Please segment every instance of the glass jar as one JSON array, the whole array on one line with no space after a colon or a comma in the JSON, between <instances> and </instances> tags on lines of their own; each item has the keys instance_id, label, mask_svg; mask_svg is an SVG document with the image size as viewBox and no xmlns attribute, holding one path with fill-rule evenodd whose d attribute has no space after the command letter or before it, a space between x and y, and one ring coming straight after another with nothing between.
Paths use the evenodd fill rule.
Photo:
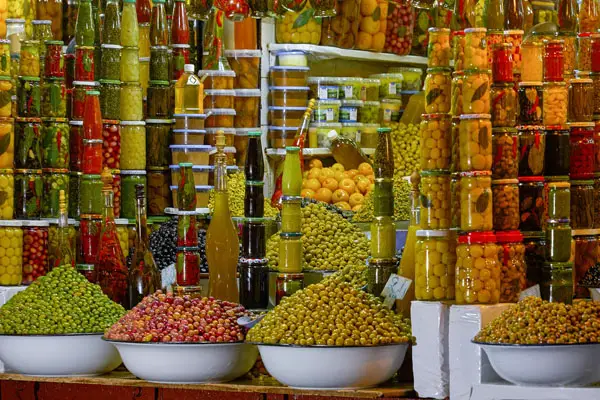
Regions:
<instances>
[{"instance_id":1,"label":"glass jar","mask_svg":"<svg viewBox=\"0 0 600 400\"><path fill-rule=\"evenodd\" d=\"M0 76L11 76L11 61L10 40L6 39L0 39ZM0 38L5 36L0 34ZM0 23L0 31L1 29L1 21Z\"/></svg>"},{"instance_id":2,"label":"glass jar","mask_svg":"<svg viewBox=\"0 0 600 400\"><path fill-rule=\"evenodd\" d=\"M545 43L544 52L544 81L563 81L564 58L563 51L564 45L564 41L560 40L551 40Z\"/></svg>"},{"instance_id":3,"label":"glass jar","mask_svg":"<svg viewBox=\"0 0 600 400\"><path fill-rule=\"evenodd\" d=\"M416 232L417 238L415 246L415 296L417 300L433 300L437 301L454 299L455 268L456 258L456 239L454 233L448 230L420 230Z\"/></svg>"},{"instance_id":4,"label":"glass jar","mask_svg":"<svg viewBox=\"0 0 600 400\"><path fill-rule=\"evenodd\" d=\"M171 141L172 131L172 120L152 119L148 119L146 122L146 167L168 167L171 163L171 154L169 146Z\"/></svg>"},{"instance_id":5,"label":"glass jar","mask_svg":"<svg viewBox=\"0 0 600 400\"><path fill-rule=\"evenodd\" d=\"M59 40L50 40L45 42L44 47L45 47L46 55L44 61L44 76L47 78L64 78L64 59L62 49L64 43Z\"/></svg>"},{"instance_id":6,"label":"glass jar","mask_svg":"<svg viewBox=\"0 0 600 400\"><path fill-rule=\"evenodd\" d=\"M421 212L420 227L423 229L449 229L451 224L450 193L450 185L451 179L450 174L439 171L421 171Z\"/></svg>"},{"instance_id":7,"label":"glass jar","mask_svg":"<svg viewBox=\"0 0 600 400\"><path fill-rule=\"evenodd\" d=\"M0 169L0 219L9 220L13 219L15 194L14 187L14 177L12 169Z\"/></svg>"},{"instance_id":8,"label":"glass jar","mask_svg":"<svg viewBox=\"0 0 600 400\"><path fill-rule=\"evenodd\" d=\"M110 169L120 169L121 147L121 142L120 125L118 120L112 120L102 119L103 129L102 133L103 139L103 167L106 167Z\"/></svg>"},{"instance_id":9,"label":"glass jar","mask_svg":"<svg viewBox=\"0 0 600 400\"><path fill-rule=\"evenodd\" d=\"M519 144L520 148L519 155L519 176L540 176L544 174L544 165L545 145L545 132L538 127L534 126L521 126L519 129Z\"/></svg>"},{"instance_id":10,"label":"glass jar","mask_svg":"<svg viewBox=\"0 0 600 400\"><path fill-rule=\"evenodd\" d=\"M129 240L128 223L128 219L118 219L115 220L117 234L120 246L123 253L126 258L129 253Z\"/></svg>"},{"instance_id":11,"label":"glass jar","mask_svg":"<svg viewBox=\"0 0 600 400\"><path fill-rule=\"evenodd\" d=\"M543 122L542 118L543 98L543 84L540 82L523 82L525 81L519 83L518 95L519 105L519 123L523 125L541 125Z\"/></svg>"},{"instance_id":12,"label":"glass jar","mask_svg":"<svg viewBox=\"0 0 600 400\"><path fill-rule=\"evenodd\" d=\"M579 31L582 32L578 34L578 40L577 63L577 70L582 71L591 71L592 69L591 51L592 31Z\"/></svg>"},{"instance_id":13,"label":"glass jar","mask_svg":"<svg viewBox=\"0 0 600 400\"><path fill-rule=\"evenodd\" d=\"M166 168L150 168L147 173L148 189L147 200L148 198L148 215L155 216L160 215L164 215L165 208L172 207L172 197L170 189L171 183L171 177L170 170L167 166Z\"/></svg>"},{"instance_id":14,"label":"glass jar","mask_svg":"<svg viewBox=\"0 0 600 400\"><path fill-rule=\"evenodd\" d=\"M529 232L524 236L525 256L525 260L527 267L527 282L526 287L528 288L540 283L541 279L542 269L545 262L545 256L546 240L543 232Z\"/></svg>"},{"instance_id":15,"label":"glass jar","mask_svg":"<svg viewBox=\"0 0 600 400\"><path fill-rule=\"evenodd\" d=\"M172 93L174 89L171 87L167 81L151 81L148 88L147 107L147 117L154 119L169 118L172 114Z\"/></svg>"},{"instance_id":16,"label":"glass jar","mask_svg":"<svg viewBox=\"0 0 600 400\"><path fill-rule=\"evenodd\" d=\"M428 68L424 84L425 96L425 113L446 113L450 111L451 87L451 70L448 68Z\"/></svg>"},{"instance_id":17,"label":"glass jar","mask_svg":"<svg viewBox=\"0 0 600 400\"><path fill-rule=\"evenodd\" d=\"M92 46L77 46L75 52L75 68L74 79L77 81L94 81L95 75L94 50L96 49Z\"/></svg>"},{"instance_id":18,"label":"glass jar","mask_svg":"<svg viewBox=\"0 0 600 400\"><path fill-rule=\"evenodd\" d=\"M11 118L0 118L0 169L12 169L14 165L15 140L14 133L14 120Z\"/></svg>"},{"instance_id":19,"label":"glass jar","mask_svg":"<svg viewBox=\"0 0 600 400\"><path fill-rule=\"evenodd\" d=\"M80 213L83 215L92 215L98 217L102 216L103 204L102 189L103 185L100 175L94 174L87 174L82 176L80 191Z\"/></svg>"},{"instance_id":20,"label":"glass jar","mask_svg":"<svg viewBox=\"0 0 600 400\"><path fill-rule=\"evenodd\" d=\"M457 117L463 114L463 105L462 88L464 77L464 72L460 71L452 72L451 91L451 102L450 115Z\"/></svg>"},{"instance_id":21,"label":"glass jar","mask_svg":"<svg viewBox=\"0 0 600 400\"><path fill-rule=\"evenodd\" d=\"M492 135L491 116L487 114L460 115L459 139L460 155L460 171L487 171L491 170L493 157L492 156Z\"/></svg>"},{"instance_id":22,"label":"glass jar","mask_svg":"<svg viewBox=\"0 0 600 400\"><path fill-rule=\"evenodd\" d=\"M19 84L17 88L17 112L20 117L41 117L41 110L40 77L23 76L19 76Z\"/></svg>"},{"instance_id":23,"label":"glass jar","mask_svg":"<svg viewBox=\"0 0 600 400\"><path fill-rule=\"evenodd\" d=\"M135 83L139 82L140 78L139 57L139 48L135 47L123 47L121 51L121 67L120 80L125 83Z\"/></svg>"},{"instance_id":24,"label":"glass jar","mask_svg":"<svg viewBox=\"0 0 600 400\"><path fill-rule=\"evenodd\" d=\"M592 79L593 83L594 101L593 103L594 115L596 115L600 114L600 72L595 72L590 74L590 78Z\"/></svg>"},{"instance_id":25,"label":"glass jar","mask_svg":"<svg viewBox=\"0 0 600 400\"><path fill-rule=\"evenodd\" d=\"M40 146L42 129L41 126L41 120L37 118L16 118L15 126L14 130L15 134L14 160L15 168L30 169L37 169L41 168L42 162Z\"/></svg>"},{"instance_id":26,"label":"glass jar","mask_svg":"<svg viewBox=\"0 0 600 400\"><path fill-rule=\"evenodd\" d=\"M460 188L461 220L460 227L461 231L472 231L491 230L493 226L492 207L491 173L488 171L480 171L478 172L464 172L460 173Z\"/></svg>"},{"instance_id":27,"label":"glass jar","mask_svg":"<svg viewBox=\"0 0 600 400\"><path fill-rule=\"evenodd\" d=\"M543 82L543 58L544 50L543 43L538 41L531 41L522 44L521 47L522 64L521 73L521 80L525 82Z\"/></svg>"},{"instance_id":28,"label":"glass jar","mask_svg":"<svg viewBox=\"0 0 600 400\"><path fill-rule=\"evenodd\" d=\"M9 76L4 77L0 75L0 117L12 117L12 102L11 98L14 90L12 78Z\"/></svg>"},{"instance_id":29,"label":"glass jar","mask_svg":"<svg viewBox=\"0 0 600 400\"><path fill-rule=\"evenodd\" d=\"M570 190L570 182L550 182L548 185L548 218L552 220L562 220L570 218L570 199L571 195Z\"/></svg>"},{"instance_id":30,"label":"glass jar","mask_svg":"<svg viewBox=\"0 0 600 400\"><path fill-rule=\"evenodd\" d=\"M41 206L43 191L42 171L38 169L33 170L29 169L15 169L14 178L14 193L15 211L14 216L18 219L36 219L41 217Z\"/></svg>"},{"instance_id":31,"label":"glass jar","mask_svg":"<svg viewBox=\"0 0 600 400\"><path fill-rule=\"evenodd\" d=\"M69 146L70 142L69 135L69 126L66 118L44 118L43 120L41 144L42 168L49 168L68 169L70 165L70 155Z\"/></svg>"},{"instance_id":32,"label":"glass jar","mask_svg":"<svg viewBox=\"0 0 600 400\"><path fill-rule=\"evenodd\" d=\"M428 67L450 67L451 50L450 41L450 29L446 28L437 28L433 27L429 28L428 57Z\"/></svg>"},{"instance_id":33,"label":"glass jar","mask_svg":"<svg viewBox=\"0 0 600 400\"><path fill-rule=\"evenodd\" d=\"M566 124L567 120L567 99L568 101L567 87L565 82L545 82L543 88L543 97L544 101L543 106L543 124L547 127L556 126L560 127ZM591 86L591 79L590 81L590 88Z\"/></svg>"},{"instance_id":34,"label":"glass jar","mask_svg":"<svg viewBox=\"0 0 600 400\"><path fill-rule=\"evenodd\" d=\"M66 115L66 96L67 92L64 80L64 78L46 78L43 82L41 89L41 115L45 117L64 118Z\"/></svg>"},{"instance_id":35,"label":"glass jar","mask_svg":"<svg viewBox=\"0 0 600 400\"><path fill-rule=\"evenodd\" d=\"M552 220L548 222L546 229L546 260L554 262L568 262L571 257L571 228L569 224L569 219L565 219L563 220Z\"/></svg>"},{"instance_id":36,"label":"glass jar","mask_svg":"<svg viewBox=\"0 0 600 400\"><path fill-rule=\"evenodd\" d=\"M573 276L573 263L566 263L550 262L548 263L544 263L541 269L540 282L540 292L543 300L551 302L558 302L566 304L572 304L574 287Z\"/></svg>"},{"instance_id":37,"label":"glass jar","mask_svg":"<svg viewBox=\"0 0 600 400\"><path fill-rule=\"evenodd\" d=\"M282 19L278 19L275 26L276 40L277 43L302 43L318 45L321 39L321 24L322 19L312 17L313 13L310 3L308 0L305 6L302 10L295 12L286 12ZM388 17L386 12L385 17L381 14L380 18L384 19ZM365 48L364 50L369 50Z\"/></svg>"},{"instance_id":38,"label":"glass jar","mask_svg":"<svg viewBox=\"0 0 600 400\"><path fill-rule=\"evenodd\" d=\"M545 130L545 140L546 144L544 153L545 153L544 159L553 161L545 163L544 169L546 176L562 176L569 175L570 167L570 135L568 129L550 130Z\"/></svg>"},{"instance_id":39,"label":"glass jar","mask_svg":"<svg viewBox=\"0 0 600 400\"><path fill-rule=\"evenodd\" d=\"M519 177L519 204L520 222L519 229L522 231L542 231L543 217L545 213L544 200L544 177L528 176L530 177Z\"/></svg>"},{"instance_id":40,"label":"glass jar","mask_svg":"<svg viewBox=\"0 0 600 400\"><path fill-rule=\"evenodd\" d=\"M433 23L433 15L432 4L418 1L418 2L413 3L413 18L415 21L413 32L411 55L426 56L428 39L429 34L428 29Z\"/></svg>"},{"instance_id":41,"label":"glass jar","mask_svg":"<svg viewBox=\"0 0 600 400\"><path fill-rule=\"evenodd\" d=\"M144 109L146 109L147 97L148 88L149 84L149 78L150 58L140 58L140 84L142 87L142 94L144 101Z\"/></svg>"},{"instance_id":42,"label":"glass jar","mask_svg":"<svg viewBox=\"0 0 600 400\"><path fill-rule=\"evenodd\" d=\"M121 168L129 170L144 169L146 168L146 123L143 121L121 121Z\"/></svg>"},{"instance_id":43,"label":"glass jar","mask_svg":"<svg viewBox=\"0 0 600 400\"><path fill-rule=\"evenodd\" d=\"M493 60L492 65L492 71L493 81L496 83L502 83L513 82L513 58L511 49L512 45L508 43L498 43L493 46L491 55Z\"/></svg>"},{"instance_id":44,"label":"glass jar","mask_svg":"<svg viewBox=\"0 0 600 400\"><path fill-rule=\"evenodd\" d=\"M600 174L596 174L594 180L594 229L599 229L600 227Z\"/></svg>"},{"instance_id":45,"label":"glass jar","mask_svg":"<svg viewBox=\"0 0 600 400\"><path fill-rule=\"evenodd\" d=\"M520 216L519 211L519 183L517 179L500 179L492 181L493 207L493 227L495 231L509 231L519 229Z\"/></svg>"},{"instance_id":46,"label":"glass jar","mask_svg":"<svg viewBox=\"0 0 600 400\"><path fill-rule=\"evenodd\" d=\"M465 34L464 67L466 69L483 69L487 70L489 67L486 37L487 30L484 28L468 28L464 30Z\"/></svg>"},{"instance_id":47,"label":"glass jar","mask_svg":"<svg viewBox=\"0 0 600 400\"><path fill-rule=\"evenodd\" d=\"M574 122L569 124L570 130L570 175L571 179L591 179L594 175L594 165L596 149L594 139L595 124L592 122Z\"/></svg>"},{"instance_id":48,"label":"glass jar","mask_svg":"<svg viewBox=\"0 0 600 400\"><path fill-rule=\"evenodd\" d=\"M578 16L579 24L579 28L580 32L596 32L600 27L600 10L597 2L590 0L582 0L580 3Z\"/></svg>"},{"instance_id":49,"label":"glass jar","mask_svg":"<svg viewBox=\"0 0 600 400\"><path fill-rule=\"evenodd\" d=\"M2 250L4 250L3 265L0 275L0 286L19 286L22 282L22 263L23 241L22 221L0 220L0 237L2 237Z\"/></svg>"},{"instance_id":50,"label":"glass jar","mask_svg":"<svg viewBox=\"0 0 600 400\"><path fill-rule=\"evenodd\" d=\"M575 32L558 32L557 37L564 41L563 55L564 59L563 70L563 75L568 74L572 74L576 67L577 37Z\"/></svg>"},{"instance_id":51,"label":"glass jar","mask_svg":"<svg viewBox=\"0 0 600 400\"><path fill-rule=\"evenodd\" d=\"M29 220L27 221L21 221L23 234L22 271L23 275L21 285L29 285L39 277L44 276L48 271L48 221L41 221Z\"/></svg>"},{"instance_id":52,"label":"glass jar","mask_svg":"<svg viewBox=\"0 0 600 400\"><path fill-rule=\"evenodd\" d=\"M86 174L100 174L102 171L102 153L103 139L95 139L89 140L84 138L83 141L82 172Z\"/></svg>"},{"instance_id":53,"label":"glass jar","mask_svg":"<svg viewBox=\"0 0 600 400\"><path fill-rule=\"evenodd\" d=\"M457 30L452 32L453 36L453 47L452 45L453 53L453 58L455 71L462 71L464 68L464 56L466 40L465 39L465 34L464 30Z\"/></svg>"},{"instance_id":54,"label":"glass jar","mask_svg":"<svg viewBox=\"0 0 600 400\"><path fill-rule=\"evenodd\" d=\"M120 45L110 44L101 44L102 59L100 69L100 79L118 81L121 79L121 52L122 48Z\"/></svg>"},{"instance_id":55,"label":"glass jar","mask_svg":"<svg viewBox=\"0 0 600 400\"><path fill-rule=\"evenodd\" d=\"M591 122L594 111L594 87L592 79L572 79L569 81L568 94L568 116L570 122ZM565 102L565 107L567 103Z\"/></svg>"},{"instance_id":56,"label":"glass jar","mask_svg":"<svg viewBox=\"0 0 600 400\"><path fill-rule=\"evenodd\" d=\"M115 219L120 217L121 207L121 171L117 169L111 170L113 181L112 185L113 187L113 207Z\"/></svg>"},{"instance_id":57,"label":"glass jar","mask_svg":"<svg viewBox=\"0 0 600 400\"><path fill-rule=\"evenodd\" d=\"M39 50L40 42L36 40L24 40L21 44L19 63L20 67L19 71L19 75L29 77L40 77L40 57Z\"/></svg>"},{"instance_id":58,"label":"glass jar","mask_svg":"<svg viewBox=\"0 0 600 400\"><path fill-rule=\"evenodd\" d=\"M70 119L84 120L85 102L87 96L87 92L90 91L99 89L100 84L96 82L73 81L73 86L71 98L71 110Z\"/></svg>"},{"instance_id":59,"label":"glass jar","mask_svg":"<svg viewBox=\"0 0 600 400\"><path fill-rule=\"evenodd\" d=\"M525 247L523 243L523 236L519 231L513 230L514 231L496 232L496 237L498 245L498 256L502 271L501 276L501 287L500 302L505 303L515 303L519 301L520 292L526 288L526 275L525 252Z\"/></svg>"},{"instance_id":60,"label":"glass jar","mask_svg":"<svg viewBox=\"0 0 600 400\"><path fill-rule=\"evenodd\" d=\"M80 220L80 229L81 245L78 261L79 262L94 264L95 263L99 248L98 247L101 235L102 227L102 219L94 216L82 216Z\"/></svg>"},{"instance_id":61,"label":"glass jar","mask_svg":"<svg viewBox=\"0 0 600 400\"><path fill-rule=\"evenodd\" d=\"M43 178L44 193L42 197L42 207L41 214L42 218L58 218L60 213L59 206L59 194L61 190L64 191L67 208L69 203L69 175L67 169L44 169Z\"/></svg>"},{"instance_id":62,"label":"glass jar","mask_svg":"<svg viewBox=\"0 0 600 400\"><path fill-rule=\"evenodd\" d=\"M449 169L450 163L450 159L451 143L448 139L451 131L451 120L449 114L423 114L420 126L420 165L423 170L445 170Z\"/></svg>"},{"instance_id":63,"label":"glass jar","mask_svg":"<svg viewBox=\"0 0 600 400\"><path fill-rule=\"evenodd\" d=\"M69 218L75 218L79 219L81 212L80 212L81 194L80 196L82 178L83 174L80 172L71 171L69 174L69 197L68 214Z\"/></svg>"},{"instance_id":64,"label":"glass jar","mask_svg":"<svg viewBox=\"0 0 600 400\"><path fill-rule=\"evenodd\" d=\"M167 46L152 46L151 49L149 76L150 81L165 81L169 82L171 78L170 61L171 63L169 49Z\"/></svg>"},{"instance_id":65,"label":"glass jar","mask_svg":"<svg viewBox=\"0 0 600 400\"><path fill-rule=\"evenodd\" d=\"M463 79L462 92L463 114L486 114L490 112L490 70L465 70L465 75Z\"/></svg>"},{"instance_id":66,"label":"glass jar","mask_svg":"<svg viewBox=\"0 0 600 400\"><path fill-rule=\"evenodd\" d=\"M9 18L6 21L6 38L10 40L10 52L11 56L19 56L20 52L21 45L21 41L26 38L25 29L25 21L22 17L22 15L17 16L16 13L14 17L9 14ZM17 1L16 3L21 3Z\"/></svg>"},{"instance_id":67,"label":"glass jar","mask_svg":"<svg viewBox=\"0 0 600 400\"><path fill-rule=\"evenodd\" d=\"M415 21L413 11L413 4L412 0L405 1L393 1L388 3L386 38L383 52L401 55L409 55L413 39L413 29Z\"/></svg>"},{"instance_id":68,"label":"glass jar","mask_svg":"<svg viewBox=\"0 0 600 400\"><path fill-rule=\"evenodd\" d=\"M587 287L589 283L596 283L596 279L593 272L596 268L596 264L600 253L600 238L595 230L573 230L573 237L575 242L574 277L574 298L589 298L589 291Z\"/></svg>"},{"instance_id":69,"label":"glass jar","mask_svg":"<svg viewBox=\"0 0 600 400\"><path fill-rule=\"evenodd\" d=\"M120 120L125 121L141 121L143 118L143 108L142 89L140 83L123 83L121 87L120 96L120 103L121 107L120 116Z\"/></svg>"},{"instance_id":70,"label":"glass jar","mask_svg":"<svg viewBox=\"0 0 600 400\"><path fill-rule=\"evenodd\" d=\"M492 164L492 179L515 179L518 175L518 157L519 155L518 150L519 148L517 130L513 128L493 128L492 133L492 153L494 157Z\"/></svg>"},{"instance_id":71,"label":"glass jar","mask_svg":"<svg viewBox=\"0 0 600 400\"><path fill-rule=\"evenodd\" d=\"M172 48L172 60L171 65L172 69L171 74L173 80L178 80L183 73L185 64L189 64L190 60L190 46L183 44L175 44L171 46ZM204 89L211 89L209 82L204 81ZM232 82L235 75L234 71L214 71L217 72L233 73L232 78ZM226 89L233 89L233 87L227 87ZM200 73L197 75L201 75Z\"/></svg>"},{"instance_id":72,"label":"glass jar","mask_svg":"<svg viewBox=\"0 0 600 400\"><path fill-rule=\"evenodd\" d=\"M121 206L121 218L134 219L136 218L136 209L135 186L138 185L143 185L146 193L146 170L121 170L121 197L122 201Z\"/></svg>"},{"instance_id":73,"label":"glass jar","mask_svg":"<svg viewBox=\"0 0 600 400\"><path fill-rule=\"evenodd\" d=\"M80 171L82 167L83 149L83 121L76 121L72 120L69 121L70 131L69 135L70 165L70 169L73 171Z\"/></svg>"},{"instance_id":74,"label":"glass jar","mask_svg":"<svg viewBox=\"0 0 600 400\"><path fill-rule=\"evenodd\" d=\"M570 213L571 224L573 229L593 229L594 223L594 191L593 180L571 180Z\"/></svg>"},{"instance_id":75,"label":"glass jar","mask_svg":"<svg viewBox=\"0 0 600 400\"><path fill-rule=\"evenodd\" d=\"M456 272L456 304L497 304L500 300L501 274L501 267L498 257L498 248L495 242L497 237L491 232L472 232L458 236Z\"/></svg>"}]
</instances>

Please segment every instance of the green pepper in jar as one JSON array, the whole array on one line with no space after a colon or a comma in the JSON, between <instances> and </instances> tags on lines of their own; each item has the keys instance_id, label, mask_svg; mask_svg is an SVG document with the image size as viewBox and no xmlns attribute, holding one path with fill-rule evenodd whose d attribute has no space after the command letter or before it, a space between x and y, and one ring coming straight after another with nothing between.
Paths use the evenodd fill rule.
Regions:
<instances>
[{"instance_id":1,"label":"green pepper in jar","mask_svg":"<svg viewBox=\"0 0 600 400\"><path fill-rule=\"evenodd\" d=\"M43 176L44 194L42 197L42 218L58 218L60 214L59 205L59 195L61 190L64 191L68 209L69 180L68 169L45 169Z\"/></svg>"},{"instance_id":2,"label":"green pepper in jar","mask_svg":"<svg viewBox=\"0 0 600 400\"><path fill-rule=\"evenodd\" d=\"M42 135L42 160L43 168L54 168L65 169L69 168L70 161L69 140L70 131L66 118L48 118L43 120Z\"/></svg>"},{"instance_id":3,"label":"green pepper in jar","mask_svg":"<svg viewBox=\"0 0 600 400\"><path fill-rule=\"evenodd\" d=\"M55 117L60 118L66 116L66 93L67 93L65 85L64 78L47 78L42 85L41 98L41 112L44 117Z\"/></svg>"}]
</instances>

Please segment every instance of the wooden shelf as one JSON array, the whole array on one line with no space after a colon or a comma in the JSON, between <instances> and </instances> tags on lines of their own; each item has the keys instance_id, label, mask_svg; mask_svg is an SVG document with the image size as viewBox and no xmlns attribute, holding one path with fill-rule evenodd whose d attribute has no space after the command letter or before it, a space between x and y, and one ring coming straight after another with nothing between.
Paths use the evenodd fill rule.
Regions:
<instances>
[{"instance_id":1,"label":"wooden shelf","mask_svg":"<svg viewBox=\"0 0 600 400\"><path fill-rule=\"evenodd\" d=\"M331 153L330 149L326 148L303 148L303 156L306 158L326 157L330 157ZM270 157L280 157L285 156L285 149L281 148L266 148L266 155ZM375 153L375 148L363 148L362 151L367 155L371 155Z\"/></svg>"}]
</instances>

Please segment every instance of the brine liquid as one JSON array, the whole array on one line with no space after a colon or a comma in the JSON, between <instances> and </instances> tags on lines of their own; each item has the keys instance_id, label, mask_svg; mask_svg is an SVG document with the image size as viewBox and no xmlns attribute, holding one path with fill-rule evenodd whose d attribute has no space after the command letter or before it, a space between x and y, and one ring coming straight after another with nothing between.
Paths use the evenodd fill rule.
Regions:
<instances>
[{"instance_id":1,"label":"brine liquid","mask_svg":"<svg viewBox=\"0 0 600 400\"><path fill-rule=\"evenodd\" d=\"M175 85L175 114L199 114L203 112L203 85L200 80L196 75L184 72L182 76L177 81Z\"/></svg>"}]
</instances>

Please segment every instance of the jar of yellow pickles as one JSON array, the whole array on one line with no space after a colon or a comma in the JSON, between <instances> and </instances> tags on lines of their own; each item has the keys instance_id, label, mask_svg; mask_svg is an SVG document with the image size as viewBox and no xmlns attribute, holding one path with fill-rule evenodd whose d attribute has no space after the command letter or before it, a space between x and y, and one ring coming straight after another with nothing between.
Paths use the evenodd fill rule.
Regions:
<instances>
[{"instance_id":1,"label":"jar of yellow pickles","mask_svg":"<svg viewBox=\"0 0 600 400\"><path fill-rule=\"evenodd\" d=\"M450 186L451 178L450 174L444 171L421 171L421 210L420 227L423 229L449 229L451 226L451 197Z\"/></svg>"},{"instance_id":2,"label":"jar of yellow pickles","mask_svg":"<svg viewBox=\"0 0 600 400\"><path fill-rule=\"evenodd\" d=\"M14 168L14 144L15 140L14 135L14 123L12 118L0 118L0 169L9 168Z\"/></svg>"},{"instance_id":3,"label":"jar of yellow pickles","mask_svg":"<svg viewBox=\"0 0 600 400\"><path fill-rule=\"evenodd\" d=\"M460 171L487 171L491 170L493 158L492 155L492 137L491 114L471 114L460 116L459 136L460 158Z\"/></svg>"},{"instance_id":4,"label":"jar of yellow pickles","mask_svg":"<svg viewBox=\"0 0 600 400\"><path fill-rule=\"evenodd\" d=\"M499 302L500 298L501 276L501 267L499 262L495 235L491 232L471 232L459 236L457 245L456 274L456 304L495 304Z\"/></svg>"},{"instance_id":5,"label":"jar of yellow pickles","mask_svg":"<svg viewBox=\"0 0 600 400\"><path fill-rule=\"evenodd\" d=\"M13 219L14 205L14 177L12 169L0 169L0 219L8 220Z\"/></svg>"},{"instance_id":6,"label":"jar of yellow pickles","mask_svg":"<svg viewBox=\"0 0 600 400\"><path fill-rule=\"evenodd\" d=\"M424 85L425 97L425 113L447 113L450 111L451 101L451 68L436 67L427 69L427 74Z\"/></svg>"},{"instance_id":7,"label":"jar of yellow pickles","mask_svg":"<svg viewBox=\"0 0 600 400\"><path fill-rule=\"evenodd\" d=\"M321 39L321 30L322 24L321 19L313 17L313 10L309 1L307 1L305 6L300 12L286 12L283 18L276 20L276 43L293 43L295 44L302 43L318 45Z\"/></svg>"},{"instance_id":8,"label":"jar of yellow pickles","mask_svg":"<svg viewBox=\"0 0 600 400\"><path fill-rule=\"evenodd\" d=\"M139 82L140 78L139 55L139 49L136 47L123 47L121 51L121 82Z\"/></svg>"},{"instance_id":9,"label":"jar of yellow pickles","mask_svg":"<svg viewBox=\"0 0 600 400\"><path fill-rule=\"evenodd\" d=\"M118 238L121 248L124 257L127 257L129 253L129 237L128 224L128 220L123 218L115 219L116 229Z\"/></svg>"},{"instance_id":10,"label":"jar of yellow pickles","mask_svg":"<svg viewBox=\"0 0 600 400\"><path fill-rule=\"evenodd\" d=\"M281 232L301 232L302 219L302 215L301 202L302 198L298 196L282 196L281 223Z\"/></svg>"},{"instance_id":11,"label":"jar of yellow pickles","mask_svg":"<svg viewBox=\"0 0 600 400\"><path fill-rule=\"evenodd\" d=\"M420 167L424 170L433 170L448 169L450 166L451 150L451 142L450 138L451 132L451 116L448 114L423 114L420 126Z\"/></svg>"},{"instance_id":12,"label":"jar of yellow pickles","mask_svg":"<svg viewBox=\"0 0 600 400\"><path fill-rule=\"evenodd\" d=\"M491 230L493 226L492 206L491 171L480 171L478 172L464 172L460 174L461 179L460 186L461 221L460 228L463 231L472 231ZM421 219L423 219L423 215L421 210Z\"/></svg>"},{"instance_id":13,"label":"jar of yellow pickles","mask_svg":"<svg viewBox=\"0 0 600 400\"><path fill-rule=\"evenodd\" d=\"M0 251L3 255L0 259L0 286L13 286L20 285L22 281L22 258L23 238L22 225L21 221L13 220L0 220Z\"/></svg>"},{"instance_id":14,"label":"jar of yellow pickles","mask_svg":"<svg viewBox=\"0 0 600 400\"><path fill-rule=\"evenodd\" d=\"M120 117L121 121L139 121L143 119L143 107L142 88L139 83L122 83L120 95L121 110Z\"/></svg>"},{"instance_id":15,"label":"jar of yellow pickles","mask_svg":"<svg viewBox=\"0 0 600 400\"><path fill-rule=\"evenodd\" d=\"M146 167L146 124L144 121L121 121L121 153L120 168L127 170L144 170Z\"/></svg>"},{"instance_id":16,"label":"jar of yellow pickles","mask_svg":"<svg viewBox=\"0 0 600 400\"><path fill-rule=\"evenodd\" d=\"M470 69L465 71L465 75L462 82L462 110L464 114L486 114L490 112L490 88L491 74L489 70Z\"/></svg>"},{"instance_id":17,"label":"jar of yellow pickles","mask_svg":"<svg viewBox=\"0 0 600 400\"><path fill-rule=\"evenodd\" d=\"M448 230L418 230L416 233L415 256L415 296L417 300L433 300L437 301L446 300L453 300L455 296L455 277L456 249L456 241L455 232Z\"/></svg>"}]
</instances>

